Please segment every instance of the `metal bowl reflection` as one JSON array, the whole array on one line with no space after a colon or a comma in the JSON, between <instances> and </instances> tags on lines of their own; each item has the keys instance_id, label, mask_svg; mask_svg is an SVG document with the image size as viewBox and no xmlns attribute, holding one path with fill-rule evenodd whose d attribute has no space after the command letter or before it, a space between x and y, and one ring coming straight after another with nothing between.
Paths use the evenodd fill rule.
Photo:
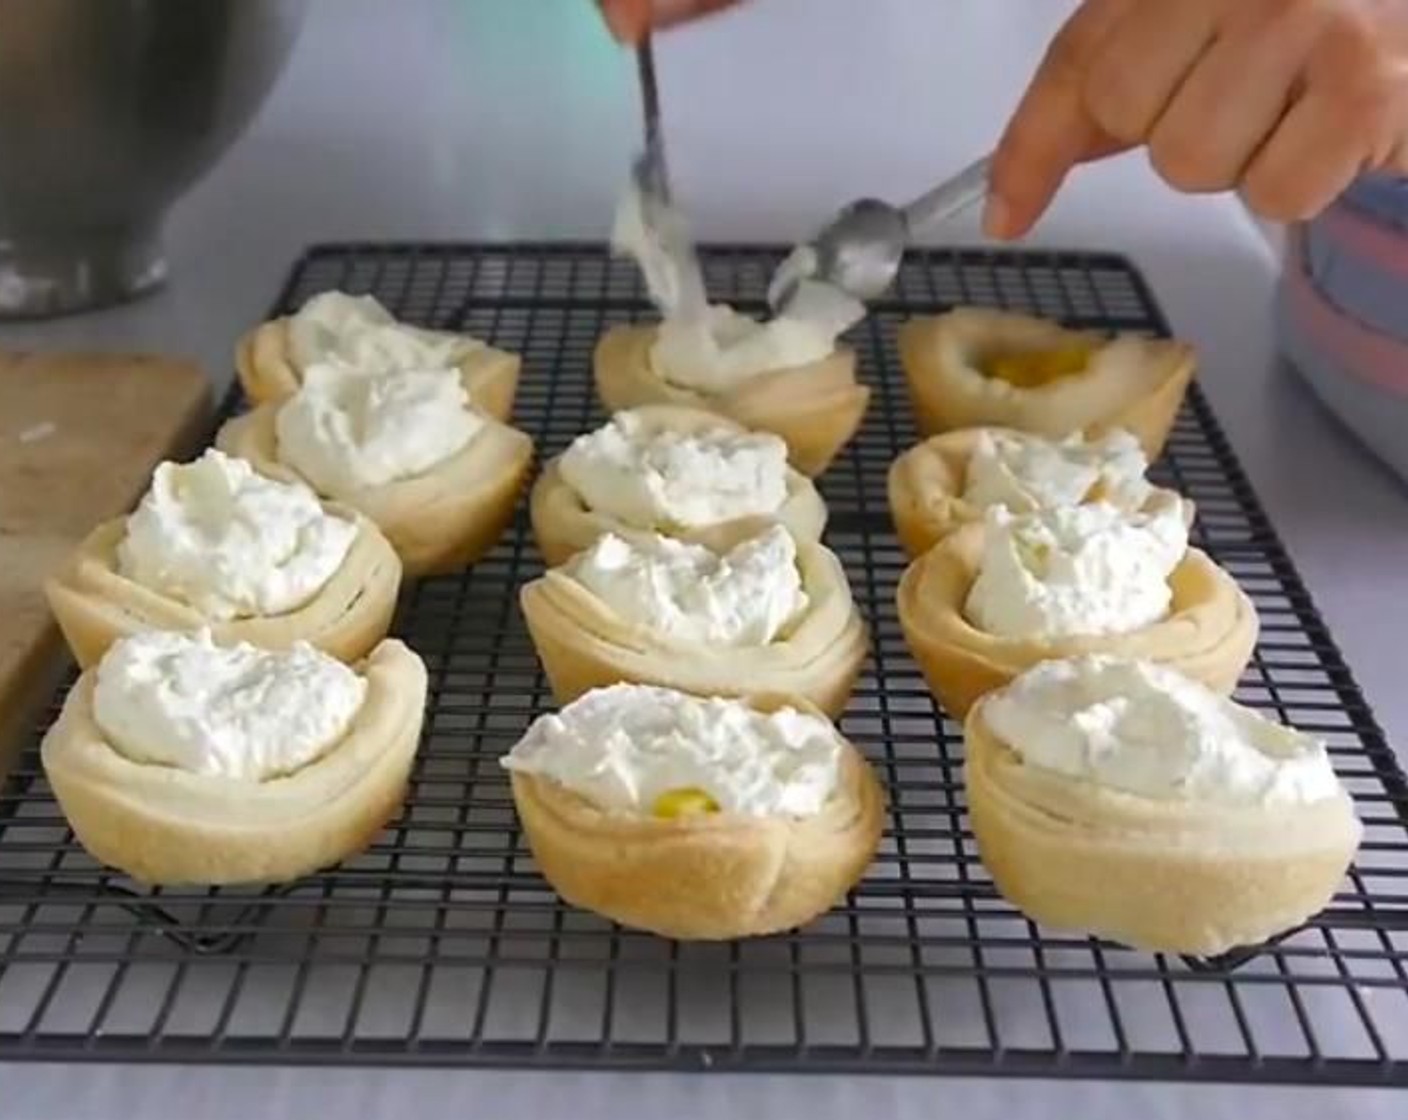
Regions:
<instances>
[{"instance_id":1,"label":"metal bowl reflection","mask_svg":"<svg viewBox=\"0 0 1408 1120\"><path fill-rule=\"evenodd\" d=\"M0 0L0 318L56 315L126 299L160 284L166 273L159 228L171 203L216 162L249 123L285 64L301 24L307 0Z\"/></svg>"}]
</instances>

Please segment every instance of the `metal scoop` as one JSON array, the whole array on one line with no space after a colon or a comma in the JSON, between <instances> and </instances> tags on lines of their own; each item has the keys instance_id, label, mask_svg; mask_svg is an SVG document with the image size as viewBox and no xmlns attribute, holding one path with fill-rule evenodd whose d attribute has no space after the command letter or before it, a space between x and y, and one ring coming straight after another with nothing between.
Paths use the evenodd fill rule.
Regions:
<instances>
[{"instance_id":1,"label":"metal scoop","mask_svg":"<svg viewBox=\"0 0 1408 1120\"><path fill-rule=\"evenodd\" d=\"M802 282L809 279L826 283L861 301L873 300L891 286L904 252L914 232L927 224L952 216L981 199L986 192L991 158L986 156L901 208L871 197L850 202L811 241L797 246L775 272L768 289L768 302L774 314L784 313Z\"/></svg>"}]
</instances>

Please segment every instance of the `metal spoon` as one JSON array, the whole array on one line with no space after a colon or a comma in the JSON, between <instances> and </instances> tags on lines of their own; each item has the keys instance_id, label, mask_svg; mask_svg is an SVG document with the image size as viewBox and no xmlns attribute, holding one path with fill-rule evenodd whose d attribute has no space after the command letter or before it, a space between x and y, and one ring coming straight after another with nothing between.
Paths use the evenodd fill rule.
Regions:
<instances>
[{"instance_id":1,"label":"metal spoon","mask_svg":"<svg viewBox=\"0 0 1408 1120\"><path fill-rule=\"evenodd\" d=\"M686 223L672 207L655 64L651 39L647 33L637 48L636 57L643 121L643 146L631 169L644 255L636 256L653 296L667 314L699 315L708 307L704 278Z\"/></svg>"},{"instance_id":2,"label":"metal spoon","mask_svg":"<svg viewBox=\"0 0 1408 1120\"><path fill-rule=\"evenodd\" d=\"M910 238L921 226L952 216L981 199L986 192L991 157L984 157L901 208L871 197L850 202L811 241L797 246L778 268L770 282L767 299L775 315L783 312L796 294L801 282L809 279L827 283L864 302L881 295L893 281Z\"/></svg>"}]
</instances>

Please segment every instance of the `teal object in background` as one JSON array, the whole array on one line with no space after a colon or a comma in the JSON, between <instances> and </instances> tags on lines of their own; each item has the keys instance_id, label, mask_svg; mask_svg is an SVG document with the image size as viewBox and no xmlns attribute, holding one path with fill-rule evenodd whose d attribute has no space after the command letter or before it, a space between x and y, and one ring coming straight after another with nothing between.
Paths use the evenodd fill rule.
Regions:
<instances>
[{"instance_id":1,"label":"teal object in background","mask_svg":"<svg viewBox=\"0 0 1408 1120\"><path fill-rule=\"evenodd\" d=\"M441 28L452 41L440 45L451 61L445 89L449 109L445 172L466 185L466 205L480 205L495 217L490 236L521 236L526 228L545 238L561 235L550 214L544 217L543 199L563 199L547 208L565 213L578 209L566 196L600 198L593 206L603 215L599 236L607 236L615 200L628 175L629 161L639 133L639 113L631 55L610 37L593 0L456 0ZM620 166L620 180L601 181L601 167ZM492 160L496 170L492 177L477 174L479 164ZM475 198L476 188L492 178L492 194ZM583 168L596 168L594 179L583 177Z\"/></svg>"},{"instance_id":2,"label":"teal object in background","mask_svg":"<svg viewBox=\"0 0 1408 1120\"><path fill-rule=\"evenodd\" d=\"M576 107L589 113L605 107L614 112L630 100L632 71L623 64L627 53L609 36L594 0L457 0L456 9L466 63L509 82L520 79L523 69L540 72L544 81L570 91Z\"/></svg>"}]
</instances>

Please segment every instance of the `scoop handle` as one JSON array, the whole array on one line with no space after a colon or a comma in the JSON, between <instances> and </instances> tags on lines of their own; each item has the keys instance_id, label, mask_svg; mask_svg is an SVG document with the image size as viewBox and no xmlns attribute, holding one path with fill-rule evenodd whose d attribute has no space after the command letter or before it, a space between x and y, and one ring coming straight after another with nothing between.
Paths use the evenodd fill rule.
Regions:
<instances>
[{"instance_id":1,"label":"scoop handle","mask_svg":"<svg viewBox=\"0 0 1408 1120\"><path fill-rule=\"evenodd\" d=\"M955 215L983 198L987 190L991 165L991 155L981 158L903 207L902 211L911 234L929 224Z\"/></svg>"}]
</instances>

